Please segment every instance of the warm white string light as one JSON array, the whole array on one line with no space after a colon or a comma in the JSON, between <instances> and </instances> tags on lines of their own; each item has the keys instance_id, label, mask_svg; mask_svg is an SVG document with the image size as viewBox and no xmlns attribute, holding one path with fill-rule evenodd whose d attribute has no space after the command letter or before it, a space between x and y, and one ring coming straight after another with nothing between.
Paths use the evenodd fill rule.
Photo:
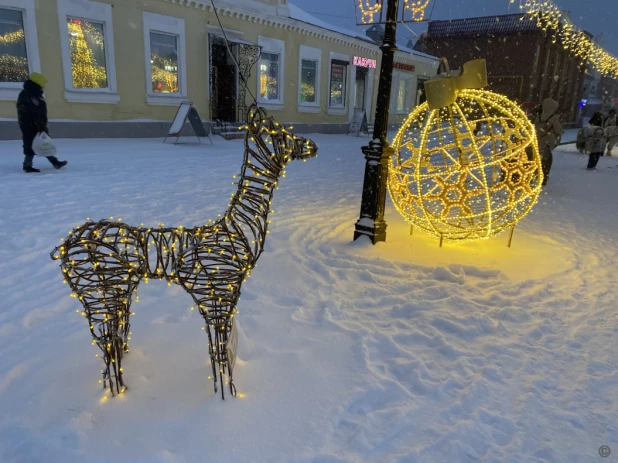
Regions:
<instances>
[{"instance_id":1,"label":"warm white string light","mask_svg":"<svg viewBox=\"0 0 618 463\"><path fill-rule=\"evenodd\" d=\"M613 78L618 78L618 58L609 53L591 39L589 35L572 22L564 12L551 0L519 0L520 8L536 21L538 25L543 31L552 33L552 39L554 43L558 42L568 51L581 60L579 64L584 65L590 63L601 75ZM510 0L511 4L516 0Z\"/></svg>"},{"instance_id":2,"label":"warm white string light","mask_svg":"<svg viewBox=\"0 0 618 463\"><path fill-rule=\"evenodd\" d=\"M489 238L513 226L529 212L538 199L543 177L535 130L521 109L506 97L488 91L465 89L457 91L456 102L439 109L431 109L426 102L414 110L401 127L393 141L395 153L391 159L389 174L389 191L394 204L406 221L444 240L471 240Z\"/></svg>"}]
</instances>

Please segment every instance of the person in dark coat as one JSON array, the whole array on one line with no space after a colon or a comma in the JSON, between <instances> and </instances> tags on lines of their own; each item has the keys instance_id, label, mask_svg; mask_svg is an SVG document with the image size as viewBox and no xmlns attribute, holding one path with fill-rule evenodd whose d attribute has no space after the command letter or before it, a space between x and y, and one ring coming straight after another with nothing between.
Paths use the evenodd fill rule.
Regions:
<instances>
[{"instance_id":1,"label":"person in dark coat","mask_svg":"<svg viewBox=\"0 0 618 463\"><path fill-rule=\"evenodd\" d=\"M562 135L562 126L560 122L560 116L558 112L559 105L558 102L550 98L546 98L542 103L540 113L537 113L534 124L536 129L541 159L543 175L543 180L542 184L546 186L553 161L553 150L558 144Z\"/></svg>"},{"instance_id":2,"label":"person in dark coat","mask_svg":"<svg viewBox=\"0 0 618 463\"><path fill-rule=\"evenodd\" d=\"M606 140L604 136L605 132L602 126L603 122L603 118L601 113L597 111L590 120L589 127L584 129L585 151L589 156L589 161L587 167L588 170L595 170L600 157L604 155Z\"/></svg>"},{"instance_id":3,"label":"person in dark coat","mask_svg":"<svg viewBox=\"0 0 618 463\"><path fill-rule=\"evenodd\" d=\"M43 94L43 88L48 80L42 75L38 73L32 73L24 84L23 89L18 96L17 105L18 119L23 141L23 148L25 157L23 165L23 171L29 173L41 171L33 167L33 159L35 154L32 148L33 142L37 134L43 132L48 134L47 121L47 106ZM47 158L56 169L60 169L66 165L68 161L60 161L54 156L48 156Z\"/></svg>"}]
</instances>

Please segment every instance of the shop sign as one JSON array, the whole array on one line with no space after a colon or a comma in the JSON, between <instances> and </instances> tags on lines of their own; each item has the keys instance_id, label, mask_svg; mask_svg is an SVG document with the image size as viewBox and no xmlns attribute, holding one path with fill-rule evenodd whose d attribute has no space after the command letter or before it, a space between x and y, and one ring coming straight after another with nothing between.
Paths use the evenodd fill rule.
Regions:
<instances>
[{"instance_id":1,"label":"shop sign","mask_svg":"<svg viewBox=\"0 0 618 463\"><path fill-rule=\"evenodd\" d=\"M414 72L415 70L415 66L410 64L400 63L396 62L393 64L393 68L395 69L404 70L402 71Z\"/></svg>"},{"instance_id":2,"label":"shop sign","mask_svg":"<svg viewBox=\"0 0 618 463\"><path fill-rule=\"evenodd\" d=\"M354 58L353 62L355 66L357 66L369 68L376 68L377 64L376 60L354 56Z\"/></svg>"}]
</instances>

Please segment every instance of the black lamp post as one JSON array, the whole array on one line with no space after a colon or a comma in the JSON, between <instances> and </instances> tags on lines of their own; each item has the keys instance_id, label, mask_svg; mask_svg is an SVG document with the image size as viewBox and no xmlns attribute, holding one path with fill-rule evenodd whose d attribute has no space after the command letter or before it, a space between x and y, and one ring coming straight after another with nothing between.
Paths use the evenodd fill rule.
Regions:
<instances>
[{"instance_id":1,"label":"black lamp post","mask_svg":"<svg viewBox=\"0 0 618 463\"><path fill-rule=\"evenodd\" d=\"M384 218L388 172L388 163L393 151L387 139L388 121L393 70L394 54L397 49L396 44L396 31L399 0L383 0L387 3L384 40L381 46L382 54L381 66L374 126L374 139L361 149L366 158L365 172L360 217L355 226L354 241L361 236L368 236L373 244L386 240L386 230L387 226Z\"/></svg>"}]
</instances>

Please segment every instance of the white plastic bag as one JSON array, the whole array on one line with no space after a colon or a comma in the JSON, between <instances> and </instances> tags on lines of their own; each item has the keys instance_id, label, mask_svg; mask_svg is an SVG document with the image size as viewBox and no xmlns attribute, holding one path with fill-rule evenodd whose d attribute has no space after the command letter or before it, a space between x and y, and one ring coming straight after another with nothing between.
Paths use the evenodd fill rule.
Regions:
<instances>
[{"instance_id":1,"label":"white plastic bag","mask_svg":"<svg viewBox=\"0 0 618 463\"><path fill-rule=\"evenodd\" d=\"M45 132L41 132L36 135L33 142L32 148L35 154L42 157L54 156L56 153L56 148L52 140Z\"/></svg>"}]
</instances>

